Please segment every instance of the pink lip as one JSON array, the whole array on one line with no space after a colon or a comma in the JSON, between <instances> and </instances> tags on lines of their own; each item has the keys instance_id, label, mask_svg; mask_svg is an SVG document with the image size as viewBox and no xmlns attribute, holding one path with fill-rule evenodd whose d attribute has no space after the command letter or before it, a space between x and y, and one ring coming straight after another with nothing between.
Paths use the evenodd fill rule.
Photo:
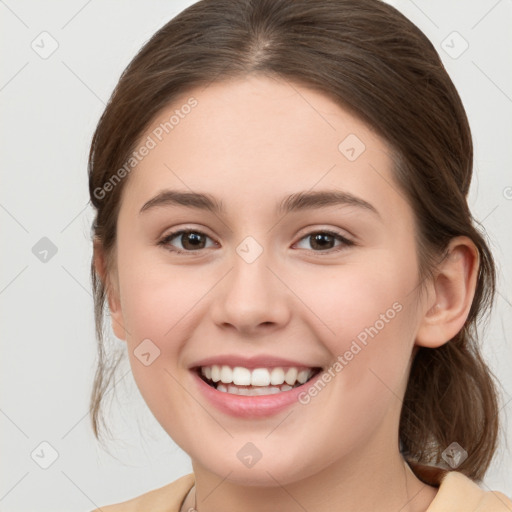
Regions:
<instances>
[{"instance_id":1,"label":"pink lip","mask_svg":"<svg viewBox=\"0 0 512 512\"><path fill-rule=\"evenodd\" d=\"M243 395L237 395L226 392L218 391L202 380L197 371L191 370L194 381L199 390L211 404L221 411L232 416L249 419L252 418L259 418L276 414L291 405L299 403L299 394L306 392L310 386L314 385L317 380L321 378L322 372L319 373L306 383L290 390L270 395L249 396Z\"/></svg>"},{"instance_id":2,"label":"pink lip","mask_svg":"<svg viewBox=\"0 0 512 512\"><path fill-rule=\"evenodd\" d=\"M275 367L319 368L321 366L313 366L303 363L270 355L263 355L248 357L226 354L228 355L217 355L213 357L206 358L196 362L188 368L193 368L216 365L226 365L232 367L240 366L250 369L264 367L268 368Z\"/></svg>"}]
</instances>

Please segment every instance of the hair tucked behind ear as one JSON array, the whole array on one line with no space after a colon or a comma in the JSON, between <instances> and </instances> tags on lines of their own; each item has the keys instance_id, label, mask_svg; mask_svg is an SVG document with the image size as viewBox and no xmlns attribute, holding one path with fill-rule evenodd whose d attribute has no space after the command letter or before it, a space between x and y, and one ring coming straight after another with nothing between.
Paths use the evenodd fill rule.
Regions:
<instances>
[{"instance_id":1,"label":"hair tucked behind ear","mask_svg":"<svg viewBox=\"0 0 512 512\"><path fill-rule=\"evenodd\" d=\"M427 278L453 237L466 234L479 249L480 263L476 293L467 322L461 332L439 349L420 348L413 363L403 405L399 433L405 458L423 463L440 463L443 450L455 440L468 452L468 457L458 469L476 480L483 476L495 451L498 428L497 398L492 376L479 353L476 332L477 319L492 305L495 285L495 270L492 256L468 209L467 199L472 173L473 151L470 128L461 100L434 47L423 33L397 10L378 0L205 0L195 3L162 27L144 46L123 73L94 133L89 159L89 182L91 201L97 211L92 230L108 259L115 247L117 217L125 178L114 187L105 187L126 162L141 136L159 111L188 90L201 85L256 73L280 78L315 89L358 116L387 141L395 164L395 178L414 212L417 229L417 245L420 264L420 280ZM104 285L92 264L99 361L90 407L94 431L98 436L101 404L116 364L108 365L109 356L103 345Z\"/></svg>"}]
</instances>

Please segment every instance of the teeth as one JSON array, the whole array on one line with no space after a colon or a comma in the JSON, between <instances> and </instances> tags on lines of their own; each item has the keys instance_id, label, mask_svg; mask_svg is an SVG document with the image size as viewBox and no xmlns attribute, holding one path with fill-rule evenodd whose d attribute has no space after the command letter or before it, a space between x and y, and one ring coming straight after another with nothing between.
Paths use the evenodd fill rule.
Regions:
<instances>
[{"instance_id":1,"label":"teeth","mask_svg":"<svg viewBox=\"0 0 512 512\"><path fill-rule=\"evenodd\" d=\"M296 368L289 368L285 376L285 380L287 384L292 385L296 382L298 374L298 372Z\"/></svg>"},{"instance_id":2,"label":"teeth","mask_svg":"<svg viewBox=\"0 0 512 512\"><path fill-rule=\"evenodd\" d=\"M278 385L283 383L285 379L285 374L283 368L275 368L271 371L270 378L270 383L273 385Z\"/></svg>"},{"instance_id":3,"label":"teeth","mask_svg":"<svg viewBox=\"0 0 512 512\"><path fill-rule=\"evenodd\" d=\"M302 384L306 382L311 374L308 370L300 370L302 371L298 372L297 380Z\"/></svg>"},{"instance_id":4,"label":"teeth","mask_svg":"<svg viewBox=\"0 0 512 512\"><path fill-rule=\"evenodd\" d=\"M251 385L252 380L251 376L251 372L247 368L239 367L235 367L233 370L233 378L232 382L238 385Z\"/></svg>"},{"instance_id":5,"label":"teeth","mask_svg":"<svg viewBox=\"0 0 512 512\"><path fill-rule=\"evenodd\" d=\"M253 386L267 389L264 394L279 392L277 386L287 385L289 387L296 385L304 384L313 374L313 368L308 369L292 367L284 369L281 367L269 368L256 368L252 370L239 366L232 368L226 365L213 365L211 366L201 367L201 373L205 378L214 382L219 382L217 389L229 391L229 386L222 386L232 384L236 386ZM278 391L271 391L276 388Z\"/></svg>"},{"instance_id":6,"label":"teeth","mask_svg":"<svg viewBox=\"0 0 512 512\"><path fill-rule=\"evenodd\" d=\"M226 385L221 383L219 383L217 387L217 391L226 392L232 394L242 395L249 396L258 396L265 395L274 394L292 389L292 386L285 384L279 387L273 386L248 388L238 387L234 385L230 384Z\"/></svg>"},{"instance_id":7,"label":"teeth","mask_svg":"<svg viewBox=\"0 0 512 512\"><path fill-rule=\"evenodd\" d=\"M233 373L232 369L228 366L222 366L220 370L220 378L221 382L226 383L234 382L233 381Z\"/></svg>"},{"instance_id":8,"label":"teeth","mask_svg":"<svg viewBox=\"0 0 512 512\"><path fill-rule=\"evenodd\" d=\"M215 365L211 367L211 380L215 381L213 382L218 382L220 379L220 367L216 365ZM202 369L203 375L207 376L206 375L204 372L206 367L203 367Z\"/></svg>"},{"instance_id":9,"label":"teeth","mask_svg":"<svg viewBox=\"0 0 512 512\"><path fill-rule=\"evenodd\" d=\"M269 371L265 368L257 368L252 371L251 378L251 386L268 386L270 383L270 375Z\"/></svg>"}]
</instances>

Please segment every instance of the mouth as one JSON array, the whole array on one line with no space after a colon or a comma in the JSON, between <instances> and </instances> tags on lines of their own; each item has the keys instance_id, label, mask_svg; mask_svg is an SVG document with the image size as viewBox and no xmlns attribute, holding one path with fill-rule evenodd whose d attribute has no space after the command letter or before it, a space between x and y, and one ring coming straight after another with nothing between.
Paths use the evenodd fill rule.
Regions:
<instances>
[{"instance_id":1,"label":"mouth","mask_svg":"<svg viewBox=\"0 0 512 512\"><path fill-rule=\"evenodd\" d=\"M322 367L264 367L251 369L239 366L234 367L226 365L213 365L192 368L206 384L220 392L237 395L252 396L270 395L285 392L304 385L322 371Z\"/></svg>"}]
</instances>

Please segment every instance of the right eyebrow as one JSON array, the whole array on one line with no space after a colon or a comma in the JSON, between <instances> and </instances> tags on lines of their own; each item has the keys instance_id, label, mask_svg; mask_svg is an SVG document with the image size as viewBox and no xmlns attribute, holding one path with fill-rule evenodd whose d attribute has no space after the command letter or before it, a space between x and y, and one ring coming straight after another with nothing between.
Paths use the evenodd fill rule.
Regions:
<instances>
[{"instance_id":1,"label":"right eyebrow","mask_svg":"<svg viewBox=\"0 0 512 512\"><path fill-rule=\"evenodd\" d=\"M182 191L172 190L167 189L161 192L144 204L139 213L139 214L153 208L174 205L179 205L192 208L207 210L213 213L220 214L224 212L222 201L218 201L212 196L208 194Z\"/></svg>"}]
</instances>

